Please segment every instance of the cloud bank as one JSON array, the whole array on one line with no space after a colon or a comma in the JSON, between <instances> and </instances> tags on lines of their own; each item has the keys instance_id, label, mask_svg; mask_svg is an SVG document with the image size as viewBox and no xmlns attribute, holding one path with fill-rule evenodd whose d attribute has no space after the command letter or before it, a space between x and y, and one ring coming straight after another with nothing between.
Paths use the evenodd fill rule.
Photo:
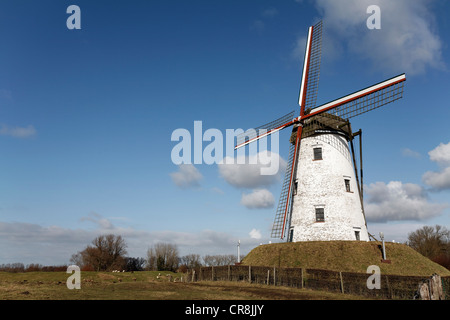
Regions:
<instances>
[{"instance_id":1,"label":"cloud bank","mask_svg":"<svg viewBox=\"0 0 450 320\"><path fill-rule=\"evenodd\" d=\"M441 143L439 146L432 150L428 153L430 160L438 164L441 170L437 172L431 171L426 171L422 177L424 183L430 186L437 191L446 190L450 189L450 142L446 144Z\"/></svg>"},{"instance_id":2,"label":"cloud bank","mask_svg":"<svg viewBox=\"0 0 450 320\"><path fill-rule=\"evenodd\" d=\"M37 224L18 222L0 222L0 264L19 262L26 264L37 263L44 265L57 265L68 264L72 255L82 250L94 240L98 235L111 233L122 236L126 240L128 256L146 258L147 249L159 242L171 243L177 245L181 256L192 253L201 255L212 254L235 254L237 239L232 234L210 230L202 230L198 232L160 231L148 231L126 226L117 226L114 222L118 219L105 217L95 213L80 219L80 228L69 228L58 226L44 226ZM261 235L252 230L248 238L241 238L241 253L245 254L262 241L268 242L268 239L261 239ZM85 223L91 224L95 228L89 228Z\"/></svg>"},{"instance_id":3,"label":"cloud bank","mask_svg":"<svg viewBox=\"0 0 450 320\"><path fill-rule=\"evenodd\" d=\"M448 208L447 204L430 203L427 191L422 187L416 184L408 183L403 183L399 181L392 181L387 184L380 182L372 183L365 187L365 192L368 197L364 205L366 217L368 221L377 222L381 222L405 220L423 220L435 217L441 215L444 209Z\"/></svg>"},{"instance_id":4,"label":"cloud bank","mask_svg":"<svg viewBox=\"0 0 450 320\"><path fill-rule=\"evenodd\" d=\"M346 50L362 59L367 61L369 66L390 74L405 72L411 75L424 73L428 68L441 69L445 67L442 52L443 43L439 36L434 16L430 9L434 1L420 0L338 0L316 0L316 6L324 22L324 54L332 58L337 58ZM381 30L369 30L366 23L370 15L366 11L370 5L376 5L380 7L381 13ZM300 39L294 51L300 52L302 48L300 41L305 39Z\"/></svg>"}]
</instances>

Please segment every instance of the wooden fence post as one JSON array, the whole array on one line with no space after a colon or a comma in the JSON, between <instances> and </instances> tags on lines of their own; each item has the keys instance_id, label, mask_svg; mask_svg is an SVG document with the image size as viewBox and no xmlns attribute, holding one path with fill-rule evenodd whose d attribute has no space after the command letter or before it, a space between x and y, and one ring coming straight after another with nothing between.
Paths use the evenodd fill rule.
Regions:
<instances>
[{"instance_id":1,"label":"wooden fence post","mask_svg":"<svg viewBox=\"0 0 450 320\"><path fill-rule=\"evenodd\" d=\"M274 265L273 278L274 286L276 286L276 268Z\"/></svg>"},{"instance_id":2,"label":"wooden fence post","mask_svg":"<svg viewBox=\"0 0 450 320\"><path fill-rule=\"evenodd\" d=\"M251 265L249 265L249 283L253 282L251 280Z\"/></svg>"},{"instance_id":3,"label":"wooden fence post","mask_svg":"<svg viewBox=\"0 0 450 320\"><path fill-rule=\"evenodd\" d=\"M393 296L389 282L388 276L386 275L385 275L388 292L390 300L391 298L392 300Z\"/></svg>"},{"instance_id":4,"label":"wooden fence post","mask_svg":"<svg viewBox=\"0 0 450 320\"><path fill-rule=\"evenodd\" d=\"M271 284L270 283L270 269L268 269L267 272L267 285Z\"/></svg>"},{"instance_id":5,"label":"wooden fence post","mask_svg":"<svg viewBox=\"0 0 450 320\"><path fill-rule=\"evenodd\" d=\"M227 274L228 281L231 281L231 265L228 265L228 276Z\"/></svg>"},{"instance_id":6,"label":"wooden fence post","mask_svg":"<svg viewBox=\"0 0 450 320\"><path fill-rule=\"evenodd\" d=\"M211 281L214 281L214 266L211 266Z\"/></svg>"},{"instance_id":7,"label":"wooden fence post","mask_svg":"<svg viewBox=\"0 0 450 320\"><path fill-rule=\"evenodd\" d=\"M303 268L301 268L301 287L303 290L304 286L304 281Z\"/></svg>"},{"instance_id":8,"label":"wooden fence post","mask_svg":"<svg viewBox=\"0 0 450 320\"><path fill-rule=\"evenodd\" d=\"M342 272L339 272L340 280L341 289L341 293L345 294L344 293L344 287L343 283Z\"/></svg>"}]
</instances>

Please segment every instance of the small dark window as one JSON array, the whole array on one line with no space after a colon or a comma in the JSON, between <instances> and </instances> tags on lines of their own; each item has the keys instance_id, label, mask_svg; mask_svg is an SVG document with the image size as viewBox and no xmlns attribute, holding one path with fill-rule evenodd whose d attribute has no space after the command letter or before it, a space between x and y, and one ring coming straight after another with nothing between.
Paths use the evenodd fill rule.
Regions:
<instances>
[{"instance_id":1,"label":"small dark window","mask_svg":"<svg viewBox=\"0 0 450 320\"><path fill-rule=\"evenodd\" d=\"M298 185L298 181L296 181L294 182L293 191L293 195L297 195Z\"/></svg>"},{"instance_id":2,"label":"small dark window","mask_svg":"<svg viewBox=\"0 0 450 320\"><path fill-rule=\"evenodd\" d=\"M360 238L360 232L359 231L355 231L355 236L357 241L358 240L359 242Z\"/></svg>"},{"instance_id":3,"label":"small dark window","mask_svg":"<svg viewBox=\"0 0 450 320\"><path fill-rule=\"evenodd\" d=\"M351 192L350 185L350 180L348 179L344 179L345 184L346 192Z\"/></svg>"},{"instance_id":4,"label":"small dark window","mask_svg":"<svg viewBox=\"0 0 450 320\"><path fill-rule=\"evenodd\" d=\"M293 233L294 229L291 229L289 233L289 241L287 242L293 242Z\"/></svg>"},{"instance_id":5,"label":"small dark window","mask_svg":"<svg viewBox=\"0 0 450 320\"><path fill-rule=\"evenodd\" d=\"M324 208L316 208L315 210L316 218L316 222L324 222Z\"/></svg>"},{"instance_id":6,"label":"small dark window","mask_svg":"<svg viewBox=\"0 0 450 320\"><path fill-rule=\"evenodd\" d=\"M313 148L314 156L314 160L322 160L322 148L320 147L318 148Z\"/></svg>"}]
</instances>

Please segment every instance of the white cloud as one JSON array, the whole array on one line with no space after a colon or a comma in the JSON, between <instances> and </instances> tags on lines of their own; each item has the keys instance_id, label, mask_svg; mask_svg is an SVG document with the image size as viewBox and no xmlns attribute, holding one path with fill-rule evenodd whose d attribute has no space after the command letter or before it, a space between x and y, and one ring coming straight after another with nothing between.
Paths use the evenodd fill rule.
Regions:
<instances>
[{"instance_id":1,"label":"white cloud","mask_svg":"<svg viewBox=\"0 0 450 320\"><path fill-rule=\"evenodd\" d=\"M226 193L221 189L217 187L214 187L210 190L213 192L217 194L218 194L222 195Z\"/></svg>"},{"instance_id":2,"label":"white cloud","mask_svg":"<svg viewBox=\"0 0 450 320\"><path fill-rule=\"evenodd\" d=\"M219 173L224 178L226 182L235 187L240 188L247 188L252 189L269 186L280 181L282 175L286 167L286 163L278 154L271 152L267 152L268 156L268 159L264 159L265 151L250 157L239 157L235 159L229 158L225 158L223 163L218 164ZM274 163L278 164L278 170L274 170L275 174L271 175L265 175L261 174L261 169L271 167ZM267 160L271 160L269 164Z\"/></svg>"},{"instance_id":3,"label":"white cloud","mask_svg":"<svg viewBox=\"0 0 450 320\"><path fill-rule=\"evenodd\" d=\"M450 166L450 142L446 144L440 143L440 145L434 149L429 152L430 160L436 162L441 165L444 166Z\"/></svg>"},{"instance_id":4,"label":"white cloud","mask_svg":"<svg viewBox=\"0 0 450 320\"><path fill-rule=\"evenodd\" d=\"M324 46L328 47L323 53L335 53L347 49L352 53L369 62L372 67L390 74L404 72L411 74L420 74L425 72L427 68L441 69L445 66L442 57L442 43L435 26L435 19L430 9L430 1L422 0L398 0L394 1L388 0L317 0L316 5L324 20ZM369 30L365 24L370 15L365 12L370 5L378 5L381 10L381 30Z\"/></svg>"},{"instance_id":5,"label":"white cloud","mask_svg":"<svg viewBox=\"0 0 450 320\"><path fill-rule=\"evenodd\" d=\"M256 229L252 229L249 233L249 236L253 239L261 239L262 237L262 236L260 231Z\"/></svg>"},{"instance_id":6,"label":"white cloud","mask_svg":"<svg viewBox=\"0 0 450 320\"><path fill-rule=\"evenodd\" d=\"M88 221L92 222L97 225L99 229L104 230L109 229L113 229L114 226L113 225L108 219L102 217L101 215L94 212L91 212L87 217L83 217L79 220L82 221Z\"/></svg>"},{"instance_id":7,"label":"white cloud","mask_svg":"<svg viewBox=\"0 0 450 320\"><path fill-rule=\"evenodd\" d=\"M178 172L169 173L173 181L178 187L182 188L195 187L200 185L199 182L203 177L201 173L196 169L194 165L190 164L182 164L178 166L179 170Z\"/></svg>"},{"instance_id":8,"label":"white cloud","mask_svg":"<svg viewBox=\"0 0 450 320\"><path fill-rule=\"evenodd\" d=\"M365 187L365 191L368 196L364 206L367 220L376 222L406 220L423 220L441 215L444 209L448 207L448 204L438 204L429 202L428 195L425 189L417 184L407 183L404 184L398 181L392 181L387 184L383 182L377 182Z\"/></svg>"},{"instance_id":9,"label":"white cloud","mask_svg":"<svg viewBox=\"0 0 450 320\"><path fill-rule=\"evenodd\" d=\"M105 218L98 214L91 214L80 219L81 224L87 221L94 224L95 228L69 228L57 226L43 226L36 224L20 222L0 222L0 263L8 263L21 262L25 264L36 263L44 265L57 265L68 264L72 255L82 250L101 234L113 234L120 235L124 238L127 245L128 256L146 258L147 249L158 242L165 242L177 245L181 256L192 253L203 255L208 254L230 254L235 253L237 238L229 233L210 230L204 230L194 233L171 231L147 231L125 226L117 226L112 223L112 218ZM244 254L260 243L261 240L250 237L241 239L241 253ZM258 236L257 232L251 235Z\"/></svg>"},{"instance_id":10,"label":"white cloud","mask_svg":"<svg viewBox=\"0 0 450 320\"><path fill-rule=\"evenodd\" d=\"M35 126L30 125L26 127L10 127L4 124L0 124L0 135L4 135L11 136L17 138L28 138L32 137L36 135L36 131L34 127Z\"/></svg>"},{"instance_id":11,"label":"white cloud","mask_svg":"<svg viewBox=\"0 0 450 320\"><path fill-rule=\"evenodd\" d=\"M421 155L420 153L415 151L408 148L403 148L402 151L402 155L406 157L415 158L417 159L421 157Z\"/></svg>"},{"instance_id":12,"label":"white cloud","mask_svg":"<svg viewBox=\"0 0 450 320\"><path fill-rule=\"evenodd\" d=\"M432 187L433 189L438 190L450 189L450 142L446 144L442 143L434 149L428 153L431 161L436 162L441 168L441 170L437 172L429 171L425 172L422 178L423 182Z\"/></svg>"},{"instance_id":13,"label":"white cloud","mask_svg":"<svg viewBox=\"0 0 450 320\"><path fill-rule=\"evenodd\" d=\"M256 191L255 189L252 193L246 194L248 193L243 193L241 200L241 204L250 209L261 209L272 208L275 202L274 197L270 191L266 189L257 189Z\"/></svg>"},{"instance_id":14,"label":"white cloud","mask_svg":"<svg viewBox=\"0 0 450 320\"><path fill-rule=\"evenodd\" d=\"M433 188L433 189L438 190L450 189L450 167L447 167L438 172L433 172L431 171L425 172L422 178L424 182L425 183Z\"/></svg>"}]
</instances>

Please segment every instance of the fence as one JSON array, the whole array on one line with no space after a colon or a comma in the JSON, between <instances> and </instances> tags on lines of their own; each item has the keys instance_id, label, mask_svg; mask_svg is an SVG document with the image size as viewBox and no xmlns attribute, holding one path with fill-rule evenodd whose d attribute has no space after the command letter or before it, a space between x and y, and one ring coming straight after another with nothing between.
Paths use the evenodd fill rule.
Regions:
<instances>
[{"instance_id":1,"label":"fence","mask_svg":"<svg viewBox=\"0 0 450 320\"><path fill-rule=\"evenodd\" d=\"M251 283L313 289L314 290L323 290L383 299L414 299L420 283L424 282L424 277L410 276L380 275L380 289L369 289L367 285L367 280L371 274L340 272L326 270L297 268L266 267L258 266L227 265L223 266L201 267L189 270L186 281L192 282L209 280L210 281L243 281ZM442 285L444 293L444 299L450 299L450 277L442 277Z\"/></svg>"}]
</instances>

